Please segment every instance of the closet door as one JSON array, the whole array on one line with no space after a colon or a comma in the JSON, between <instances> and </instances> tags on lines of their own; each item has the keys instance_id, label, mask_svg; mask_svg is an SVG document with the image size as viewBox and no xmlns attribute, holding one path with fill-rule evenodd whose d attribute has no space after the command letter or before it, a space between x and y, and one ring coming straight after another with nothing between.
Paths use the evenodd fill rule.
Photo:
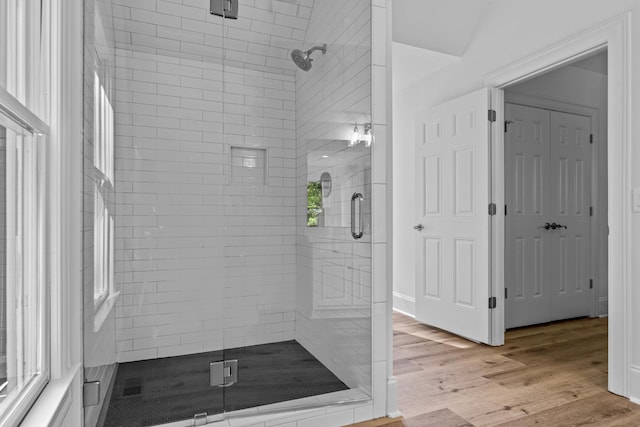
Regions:
<instances>
[{"instance_id":1,"label":"closet door","mask_svg":"<svg viewBox=\"0 0 640 427\"><path fill-rule=\"evenodd\" d=\"M550 158L550 111L507 103L505 112L507 121L512 122L507 127L505 138L505 174L506 180L505 199L507 206L505 242L505 284L506 288L505 311L505 327L509 328L544 322L551 318L551 293L550 289L551 277L550 258L553 234L543 226L552 217L549 168Z\"/></svg>"},{"instance_id":2,"label":"closet door","mask_svg":"<svg viewBox=\"0 0 640 427\"><path fill-rule=\"evenodd\" d=\"M506 218L505 271L506 300L505 307L505 327L510 328L588 315L590 297L589 282L590 226L591 170L590 119L583 116L512 104L506 104L506 118L509 123L505 139L505 165L507 214Z\"/></svg>"},{"instance_id":3,"label":"closet door","mask_svg":"<svg viewBox=\"0 0 640 427\"><path fill-rule=\"evenodd\" d=\"M552 198L550 207L553 221L561 227L552 232L552 248L550 260L551 276L551 320L556 320L589 315L590 289L590 225L592 150L589 139L590 131L590 121L588 117L558 112L551 112L550 176Z\"/></svg>"}]
</instances>

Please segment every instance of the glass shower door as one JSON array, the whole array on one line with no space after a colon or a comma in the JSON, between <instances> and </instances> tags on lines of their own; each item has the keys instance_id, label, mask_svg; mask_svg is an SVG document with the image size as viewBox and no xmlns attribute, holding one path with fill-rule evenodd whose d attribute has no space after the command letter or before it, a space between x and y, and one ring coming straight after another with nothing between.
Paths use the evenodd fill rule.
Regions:
<instances>
[{"instance_id":1,"label":"glass shower door","mask_svg":"<svg viewBox=\"0 0 640 427\"><path fill-rule=\"evenodd\" d=\"M371 389L371 238L370 217L371 195L371 151L368 145L347 146L355 122L371 122L370 73L370 2L361 0L349 4L349 14L339 13L344 2L325 0L310 5L306 2L273 0L267 4L240 4L236 19L221 19L224 28L223 49L223 100L224 214L223 333L225 361L237 361L237 382L224 389L224 407L228 417L255 410L261 412L367 399ZM318 182L325 201L319 227L307 227L308 189L311 182ZM312 67L303 72L291 58L292 51L326 45L327 49L314 49ZM354 207L359 237L355 240L351 232L352 194L362 194ZM330 176L331 183L321 183L324 171Z\"/></svg>"},{"instance_id":2,"label":"glass shower door","mask_svg":"<svg viewBox=\"0 0 640 427\"><path fill-rule=\"evenodd\" d=\"M158 2L158 11L149 12L142 5L105 0L85 0L85 44L84 239L84 312L85 426L119 426L192 425L223 416L223 387L212 386L211 363L223 360L223 241L222 69L222 23L210 20L209 7Z\"/></svg>"}]
</instances>

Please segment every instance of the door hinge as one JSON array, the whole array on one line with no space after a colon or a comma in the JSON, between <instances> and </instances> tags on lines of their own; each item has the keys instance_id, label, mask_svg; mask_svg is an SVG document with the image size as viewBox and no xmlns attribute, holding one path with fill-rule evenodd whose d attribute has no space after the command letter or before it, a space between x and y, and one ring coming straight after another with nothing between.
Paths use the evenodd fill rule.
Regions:
<instances>
[{"instance_id":1,"label":"door hinge","mask_svg":"<svg viewBox=\"0 0 640 427\"><path fill-rule=\"evenodd\" d=\"M497 114L495 110L491 109L489 110L488 111L488 118L489 122L495 122L497 118Z\"/></svg>"},{"instance_id":2,"label":"door hinge","mask_svg":"<svg viewBox=\"0 0 640 427\"><path fill-rule=\"evenodd\" d=\"M497 305L497 301L496 297L489 297L489 302L488 300L489 308L490 309L495 309Z\"/></svg>"},{"instance_id":3,"label":"door hinge","mask_svg":"<svg viewBox=\"0 0 640 427\"><path fill-rule=\"evenodd\" d=\"M590 212L590 216L593 216L593 212L594 212L593 206L590 206L589 211Z\"/></svg>"},{"instance_id":4,"label":"door hinge","mask_svg":"<svg viewBox=\"0 0 640 427\"><path fill-rule=\"evenodd\" d=\"M210 363L210 386L227 387L236 383L238 379L238 360L227 360L223 361Z\"/></svg>"},{"instance_id":5,"label":"door hinge","mask_svg":"<svg viewBox=\"0 0 640 427\"><path fill-rule=\"evenodd\" d=\"M590 279L589 288L592 289L593 289L593 279Z\"/></svg>"},{"instance_id":6,"label":"door hinge","mask_svg":"<svg viewBox=\"0 0 640 427\"><path fill-rule=\"evenodd\" d=\"M506 300L508 297L508 288L505 287L505 294L504 296Z\"/></svg>"},{"instance_id":7,"label":"door hinge","mask_svg":"<svg viewBox=\"0 0 640 427\"><path fill-rule=\"evenodd\" d=\"M594 138L593 133L592 135L591 133L589 138L590 144L593 144L594 140Z\"/></svg>"},{"instance_id":8,"label":"door hinge","mask_svg":"<svg viewBox=\"0 0 640 427\"><path fill-rule=\"evenodd\" d=\"M508 125L513 124L511 123L515 123L511 120L508 120L504 122L504 132L507 133L508 131Z\"/></svg>"},{"instance_id":9,"label":"door hinge","mask_svg":"<svg viewBox=\"0 0 640 427\"><path fill-rule=\"evenodd\" d=\"M100 402L100 381L94 381L90 382L85 382L83 385L83 406L86 407L98 405Z\"/></svg>"},{"instance_id":10,"label":"door hinge","mask_svg":"<svg viewBox=\"0 0 640 427\"><path fill-rule=\"evenodd\" d=\"M490 203L488 207L489 215L492 216L496 215L497 211L497 208L495 203Z\"/></svg>"},{"instance_id":11,"label":"door hinge","mask_svg":"<svg viewBox=\"0 0 640 427\"><path fill-rule=\"evenodd\" d=\"M505 203L504 211L504 215L507 216L507 206Z\"/></svg>"}]
</instances>

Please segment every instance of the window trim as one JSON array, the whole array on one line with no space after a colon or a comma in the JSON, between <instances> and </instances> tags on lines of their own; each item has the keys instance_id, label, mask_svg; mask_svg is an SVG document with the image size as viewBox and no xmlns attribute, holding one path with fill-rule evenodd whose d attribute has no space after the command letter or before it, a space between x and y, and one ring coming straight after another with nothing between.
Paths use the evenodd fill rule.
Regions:
<instances>
[{"instance_id":1,"label":"window trim","mask_svg":"<svg viewBox=\"0 0 640 427\"><path fill-rule=\"evenodd\" d=\"M51 127L51 134L47 145L49 165L48 173L50 218L50 315L51 379L21 424L23 427L60 426L82 426L82 383L83 379L82 360L83 324L82 261L82 185L83 85L77 83L83 81L83 0L50 0L42 3L45 9L43 23L48 29L43 43L48 43L44 53L48 71L43 71L41 78L48 83L47 117L43 117Z\"/></svg>"},{"instance_id":2,"label":"window trim","mask_svg":"<svg viewBox=\"0 0 640 427\"><path fill-rule=\"evenodd\" d=\"M0 86L0 113L3 113L30 133L41 135L50 135L51 131L50 127L48 125L29 109L22 104L5 89Z\"/></svg>"},{"instance_id":3,"label":"window trim","mask_svg":"<svg viewBox=\"0 0 640 427\"><path fill-rule=\"evenodd\" d=\"M42 347L36 356L41 363L41 373L30 379L20 392L17 398L6 412L0 414L0 425L15 425L25 416L51 378L50 337L50 332L47 327L50 318L48 285L46 286L49 276L48 266L49 262L48 247L49 202L47 198L47 180L48 176L46 143L35 140L39 172L36 177L37 183L39 189L36 202L38 207L36 220L37 224L37 231L31 230L38 242L37 247L37 263L36 282L42 293L38 302L39 326L35 336ZM3 88L0 88L0 114L20 128L38 139L49 136L51 129L37 116ZM2 120L4 125L7 120Z\"/></svg>"}]
</instances>

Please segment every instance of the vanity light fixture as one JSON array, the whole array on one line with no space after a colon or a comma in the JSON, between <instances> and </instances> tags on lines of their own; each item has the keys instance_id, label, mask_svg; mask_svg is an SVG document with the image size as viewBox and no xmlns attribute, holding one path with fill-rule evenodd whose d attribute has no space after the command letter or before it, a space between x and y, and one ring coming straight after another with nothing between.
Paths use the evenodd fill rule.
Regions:
<instances>
[{"instance_id":1,"label":"vanity light fixture","mask_svg":"<svg viewBox=\"0 0 640 427\"><path fill-rule=\"evenodd\" d=\"M371 147L373 141L372 128L371 123L367 123L363 124L364 134L360 133L357 122L354 127L353 132L350 139L347 144L348 147L351 148L363 142L367 148Z\"/></svg>"},{"instance_id":2,"label":"vanity light fixture","mask_svg":"<svg viewBox=\"0 0 640 427\"><path fill-rule=\"evenodd\" d=\"M359 143L360 141L360 135L359 130L356 123L354 126L353 132L351 136L351 138L348 143L348 147L353 147Z\"/></svg>"},{"instance_id":3,"label":"vanity light fixture","mask_svg":"<svg viewBox=\"0 0 640 427\"><path fill-rule=\"evenodd\" d=\"M371 147L373 139L372 134L372 125L369 123L365 124L364 125L364 133L363 140L367 148Z\"/></svg>"}]
</instances>

